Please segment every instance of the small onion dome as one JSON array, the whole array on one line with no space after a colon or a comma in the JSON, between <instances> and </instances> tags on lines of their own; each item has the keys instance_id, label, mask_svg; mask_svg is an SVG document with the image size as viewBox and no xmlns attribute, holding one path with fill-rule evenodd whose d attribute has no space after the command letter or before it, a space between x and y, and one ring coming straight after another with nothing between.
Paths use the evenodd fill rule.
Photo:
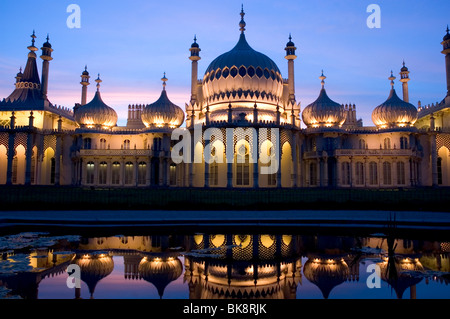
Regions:
<instances>
[{"instance_id":1,"label":"small onion dome","mask_svg":"<svg viewBox=\"0 0 450 319\"><path fill-rule=\"evenodd\" d=\"M335 102L329 98L324 87L324 80L326 77L322 74L319 78L322 79L322 88L320 92L319 96L314 102L310 104L303 110L302 115L303 122L309 127L339 127L345 122L346 118L346 113L344 107L338 103Z\"/></svg>"},{"instance_id":2,"label":"small onion dome","mask_svg":"<svg viewBox=\"0 0 450 319\"><path fill-rule=\"evenodd\" d=\"M170 283L180 277L183 269L181 261L176 257L168 257L164 256L158 257L153 256L149 256L142 259L139 265L139 273L142 278L147 281L153 284L157 289L159 296L162 297L165 289Z\"/></svg>"},{"instance_id":3,"label":"small onion dome","mask_svg":"<svg viewBox=\"0 0 450 319\"><path fill-rule=\"evenodd\" d=\"M327 300L332 289L346 281L349 275L349 267L343 258L332 256L334 257L329 258L322 256L310 256L306 263L305 263L303 272L306 278L312 283L319 287L324 298Z\"/></svg>"},{"instance_id":4,"label":"small onion dome","mask_svg":"<svg viewBox=\"0 0 450 319\"><path fill-rule=\"evenodd\" d=\"M146 106L143 111L141 117L144 124L147 128L160 128L164 127L175 128L180 127L184 120L184 113L182 109L178 106L171 102L168 97L165 88L167 79L164 73L163 82L163 89L160 97L157 101L152 104Z\"/></svg>"},{"instance_id":5,"label":"small onion dome","mask_svg":"<svg viewBox=\"0 0 450 319\"><path fill-rule=\"evenodd\" d=\"M48 48L52 48L51 44L49 42L49 35L48 34L46 40L47 40L43 45L43 47Z\"/></svg>"},{"instance_id":6,"label":"small onion dome","mask_svg":"<svg viewBox=\"0 0 450 319\"><path fill-rule=\"evenodd\" d=\"M196 41L197 39L195 35L194 37L194 41L191 46L191 48L199 48L199 46L197 42Z\"/></svg>"},{"instance_id":7,"label":"small onion dome","mask_svg":"<svg viewBox=\"0 0 450 319\"><path fill-rule=\"evenodd\" d=\"M296 45L292 42L292 38L290 33L289 38L289 42L287 42L286 47L293 47Z\"/></svg>"},{"instance_id":8,"label":"small onion dome","mask_svg":"<svg viewBox=\"0 0 450 319\"><path fill-rule=\"evenodd\" d=\"M87 284L91 296L92 298L96 286L99 281L104 278L111 274L114 268L114 263L112 257L108 253L104 252L93 252L84 254L81 253L76 256L73 263L80 267L81 275L81 280Z\"/></svg>"},{"instance_id":9,"label":"small onion dome","mask_svg":"<svg viewBox=\"0 0 450 319\"><path fill-rule=\"evenodd\" d=\"M401 299L406 289L419 283L422 279L422 277L414 276L414 272L423 272L424 268L419 259L414 256L405 256L398 255L390 257L385 257L383 262L377 264L380 266L381 279L389 284L396 291L397 298Z\"/></svg>"},{"instance_id":10,"label":"small onion dome","mask_svg":"<svg viewBox=\"0 0 450 319\"><path fill-rule=\"evenodd\" d=\"M409 70L408 69L405 65L405 63L403 60L403 65L401 69L401 72L405 72Z\"/></svg>"},{"instance_id":11,"label":"small onion dome","mask_svg":"<svg viewBox=\"0 0 450 319\"><path fill-rule=\"evenodd\" d=\"M391 75L391 86L392 86L389 97L385 102L380 105L376 107L372 113L372 120L376 126L380 128L397 127L413 126L416 121L418 117L418 113L415 106L400 99L397 95L393 86L393 79L396 79Z\"/></svg>"},{"instance_id":12,"label":"small onion dome","mask_svg":"<svg viewBox=\"0 0 450 319\"><path fill-rule=\"evenodd\" d=\"M82 75L89 75L89 72L87 70L87 66L86 64L85 69L82 73Z\"/></svg>"},{"instance_id":13,"label":"small onion dome","mask_svg":"<svg viewBox=\"0 0 450 319\"><path fill-rule=\"evenodd\" d=\"M450 40L450 35L449 30L450 32L448 25L446 31L447 32L445 36L443 37L443 41L445 41Z\"/></svg>"},{"instance_id":14,"label":"small onion dome","mask_svg":"<svg viewBox=\"0 0 450 319\"><path fill-rule=\"evenodd\" d=\"M76 122L82 126L92 127L94 126L99 127L110 128L116 125L118 118L117 114L114 109L105 104L102 99L99 91L101 81L100 78L97 78L97 91L94 97L91 102L78 108L74 115Z\"/></svg>"}]
</instances>

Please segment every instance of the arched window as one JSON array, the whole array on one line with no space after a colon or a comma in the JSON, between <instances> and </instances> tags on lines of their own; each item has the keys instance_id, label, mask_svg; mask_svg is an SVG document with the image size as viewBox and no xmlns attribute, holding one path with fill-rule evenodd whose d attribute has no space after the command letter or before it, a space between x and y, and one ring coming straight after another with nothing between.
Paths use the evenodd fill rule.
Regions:
<instances>
[{"instance_id":1,"label":"arched window","mask_svg":"<svg viewBox=\"0 0 450 319\"><path fill-rule=\"evenodd\" d=\"M18 169L18 160L17 156L15 156L13 157L12 168L12 183L15 184L17 183Z\"/></svg>"},{"instance_id":2,"label":"arched window","mask_svg":"<svg viewBox=\"0 0 450 319\"><path fill-rule=\"evenodd\" d=\"M91 149L92 145L92 141L91 138L85 138L83 141L83 149Z\"/></svg>"},{"instance_id":3,"label":"arched window","mask_svg":"<svg viewBox=\"0 0 450 319\"><path fill-rule=\"evenodd\" d=\"M377 185L378 183L378 174L377 163L375 162L370 162L369 165L369 184L372 185Z\"/></svg>"},{"instance_id":4,"label":"arched window","mask_svg":"<svg viewBox=\"0 0 450 319\"><path fill-rule=\"evenodd\" d=\"M317 164L315 162L311 162L309 166L309 177L310 181L309 181L311 186L317 185Z\"/></svg>"},{"instance_id":5,"label":"arched window","mask_svg":"<svg viewBox=\"0 0 450 319\"><path fill-rule=\"evenodd\" d=\"M241 144L238 148L237 150L236 159L236 185L241 186L249 186L250 184L250 176L249 153L249 149L245 144Z\"/></svg>"},{"instance_id":6,"label":"arched window","mask_svg":"<svg viewBox=\"0 0 450 319\"><path fill-rule=\"evenodd\" d=\"M342 184L345 185L350 185L351 178L350 173L350 163L348 162L344 162L341 164L342 170Z\"/></svg>"},{"instance_id":7,"label":"arched window","mask_svg":"<svg viewBox=\"0 0 450 319\"><path fill-rule=\"evenodd\" d=\"M106 183L107 177L107 164L106 162L102 162L99 164L98 177L98 184L103 185L107 184Z\"/></svg>"},{"instance_id":8,"label":"arched window","mask_svg":"<svg viewBox=\"0 0 450 319\"><path fill-rule=\"evenodd\" d=\"M176 164L171 163L169 169L169 185L176 186L177 181L176 178Z\"/></svg>"},{"instance_id":9,"label":"arched window","mask_svg":"<svg viewBox=\"0 0 450 319\"><path fill-rule=\"evenodd\" d=\"M87 163L86 172L86 184L94 184L94 170L95 166L94 162L91 161Z\"/></svg>"},{"instance_id":10,"label":"arched window","mask_svg":"<svg viewBox=\"0 0 450 319\"><path fill-rule=\"evenodd\" d=\"M125 184L129 185L132 184L133 180L133 163L131 162L127 162L125 165Z\"/></svg>"},{"instance_id":11,"label":"arched window","mask_svg":"<svg viewBox=\"0 0 450 319\"><path fill-rule=\"evenodd\" d=\"M385 138L384 141L384 149L391 149L391 143L390 138Z\"/></svg>"},{"instance_id":12,"label":"arched window","mask_svg":"<svg viewBox=\"0 0 450 319\"><path fill-rule=\"evenodd\" d=\"M364 139L360 139L359 142L359 149L366 149L366 141Z\"/></svg>"},{"instance_id":13,"label":"arched window","mask_svg":"<svg viewBox=\"0 0 450 319\"><path fill-rule=\"evenodd\" d=\"M400 140L400 149L407 149L408 147L408 139L405 137L401 137Z\"/></svg>"},{"instance_id":14,"label":"arched window","mask_svg":"<svg viewBox=\"0 0 450 319\"><path fill-rule=\"evenodd\" d=\"M123 149L128 150L130 149L130 140L126 139L128 140L124 140L123 145Z\"/></svg>"},{"instance_id":15,"label":"arched window","mask_svg":"<svg viewBox=\"0 0 450 319\"><path fill-rule=\"evenodd\" d=\"M144 185L146 184L147 168L147 163L145 162L140 162L138 165L138 184L140 185Z\"/></svg>"},{"instance_id":16,"label":"arched window","mask_svg":"<svg viewBox=\"0 0 450 319\"><path fill-rule=\"evenodd\" d=\"M358 185L364 185L364 180L365 176L364 171L364 163L360 162L357 162L355 166L355 171L356 169L355 176L356 178L355 183Z\"/></svg>"},{"instance_id":17,"label":"arched window","mask_svg":"<svg viewBox=\"0 0 450 319\"><path fill-rule=\"evenodd\" d=\"M391 175L391 163L387 162L384 162L383 165L383 184L386 185L390 185L392 184Z\"/></svg>"},{"instance_id":18,"label":"arched window","mask_svg":"<svg viewBox=\"0 0 450 319\"><path fill-rule=\"evenodd\" d=\"M120 166L121 166L119 162L114 162L112 165L112 172L111 179L112 177L111 183L114 185L119 185L120 183Z\"/></svg>"},{"instance_id":19,"label":"arched window","mask_svg":"<svg viewBox=\"0 0 450 319\"><path fill-rule=\"evenodd\" d=\"M106 149L106 139L102 138L100 140L100 149L102 149L102 150Z\"/></svg>"},{"instance_id":20,"label":"arched window","mask_svg":"<svg viewBox=\"0 0 450 319\"><path fill-rule=\"evenodd\" d=\"M402 185L406 184L405 173L405 166L404 162L397 162L397 183L398 185Z\"/></svg>"}]
</instances>

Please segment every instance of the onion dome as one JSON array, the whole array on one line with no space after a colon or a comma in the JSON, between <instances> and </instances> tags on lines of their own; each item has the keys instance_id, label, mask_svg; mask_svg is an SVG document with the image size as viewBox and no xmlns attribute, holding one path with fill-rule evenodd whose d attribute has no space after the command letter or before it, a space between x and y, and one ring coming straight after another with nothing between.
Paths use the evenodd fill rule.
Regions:
<instances>
[{"instance_id":1,"label":"onion dome","mask_svg":"<svg viewBox=\"0 0 450 319\"><path fill-rule=\"evenodd\" d=\"M164 127L175 128L180 127L184 120L184 113L181 108L170 101L165 88L167 79L164 72L164 76L161 80L163 81L163 89L160 97L157 101L152 104L146 106L142 112L141 118L144 125L148 128L160 128Z\"/></svg>"},{"instance_id":2,"label":"onion dome","mask_svg":"<svg viewBox=\"0 0 450 319\"><path fill-rule=\"evenodd\" d=\"M51 44L49 42L49 35L48 34L46 40L47 40L43 45L43 47L48 48L52 48Z\"/></svg>"},{"instance_id":3,"label":"onion dome","mask_svg":"<svg viewBox=\"0 0 450 319\"><path fill-rule=\"evenodd\" d=\"M275 62L265 55L254 50L247 42L244 32L246 23L243 18L245 14L242 9L241 14L240 28L241 32L239 40L233 49L219 56L211 62L206 71L203 80L203 95L205 99L210 105L215 102L229 101L232 99L241 101L246 98L252 101L262 101L269 102L274 105L281 99L283 90L283 80L280 71Z\"/></svg>"},{"instance_id":4,"label":"onion dome","mask_svg":"<svg viewBox=\"0 0 450 319\"><path fill-rule=\"evenodd\" d=\"M161 257L149 256L142 259L139 265L139 273L142 278L147 281L153 284L157 289L159 296L162 298L165 289L169 284L171 282L175 280L181 276L183 270L181 261L176 257L169 257L163 256Z\"/></svg>"},{"instance_id":5,"label":"onion dome","mask_svg":"<svg viewBox=\"0 0 450 319\"><path fill-rule=\"evenodd\" d=\"M450 35L449 31L450 31L448 26L447 24L446 34L443 38L443 42L444 41L450 40Z\"/></svg>"},{"instance_id":6,"label":"onion dome","mask_svg":"<svg viewBox=\"0 0 450 319\"><path fill-rule=\"evenodd\" d=\"M408 69L405 65L405 63L403 60L403 65L401 69L401 72L405 72L409 70Z\"/></svg>"},{"instance_id":7,"label":"onion dome","mask_svg":"<svg viewBox=\"0 0 450 319\"><path fill-rule=\"evenodd\" d=\"M397 255L393 256L385 257L383 262L379 263L381 276L381 279L389 284L396 292L397 298L401 299L406 289L419 283L423 279L422 277L414 276L414 272L423 272L424 268L418 259L413 256L405 256Z\"/></svg>"},{"instance_id":8,"label":"onion dome","mask_svg":"<svg viewBox=\"0 0 450 319\"><path fill-rule=\"evenodd\" d=\"M89 75L89 72L87 70L87 66L86 64L85 69L82 73L82 75Z\"/></svg>"},{"instance_id":9,"label":"onion dome","mask_svg":"<svg viewBox=\"0 0 450 319\"><path fill-rule=\"evenodd\" d=\"M99 281L111 274L114 268L114 263L112 257L108 253L104 252L91 252L84 254L77 254L76 258L72 262L80 267L81 275L81 280L87 284L91 297L92 298L96 286Z\"/></svg>"},{"instance_id":10,"label":"onion dome","mask_svg":"<svg viewBox=\"0 0 450 319\"><path fill-rule=\"evenodd\" d=\"M376 107L372 113L372 120L377 127L381 128L404 127L409 126L413 126L416 121L418 117L417 110L415 106L400 99L397 95L394 88L394 77L391 70L391 75L388 80L391 80L391 89L390 94L388 98L385 102L380 105Z\"/></svg>"},{"instance_id":11,"label":"onion dome","mask_svg":"<svg viewBox=\"0 0 450 319\"><path fill-rule=\"evenodd\" d=\"M199 46L197 42L196 43L197 39L195 34L194 39L194 41L191 46L191 48L199 48Z\"/></svg>"},{"instance_id":12,"label":"onion dome","mask_svg":"<svg viewBox=\"0 0 450 319\"><path fill-rule=\"evenodd\" d=\"M302 115L303 122L309 127L339 127L345 122L346 118L346 113L344 107L338 103L331 100L328 96L324 87L324 81L326 78L323 74L323 70L321 76L320 76L322 87L318 98L314 102L310 104L303 110Z\"/></svg>"},{"instance_id":13,"label":"onion dome","mask_svg":"<svg viewBox=\"0 0 450 319\"><path fill-rule=\"evenodd\" d=\"M336 258L334 255L332 258L328 258L321 256L311 256L307 261L304 266L303 272L306 278L312 283L319 287L324 298L327 300L332 289L346 281L349 275L349 267L343 258Z\"/></svg>"},{"instance_id":14,"label":"onion dome","mask_svg":"<svg viewBox=\"0 0 450 319\"><path fill-rule=\"evenodd\" d=\"M78 108L74 115L76 121L80 126L85 127L97 127L110 128L116 125L118 118L117 114L114 109L105 104L102 99L100 93L100 83L103 81L99 78L100 74L96 80L97 83L97 90L94 97L91 102Z\"/></svg>"}]
</instances>

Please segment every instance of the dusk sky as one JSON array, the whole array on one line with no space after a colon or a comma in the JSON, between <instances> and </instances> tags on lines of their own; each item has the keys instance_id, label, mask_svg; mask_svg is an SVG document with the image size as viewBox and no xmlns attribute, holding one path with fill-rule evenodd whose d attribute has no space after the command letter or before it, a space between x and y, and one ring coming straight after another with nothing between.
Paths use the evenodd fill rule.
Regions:
<instances>
[{"instance_id":1,"label":"dusk sky","mask_svg":"<svg viewBox=\"0 0 450 319\"><path fill-rule=\"evenodd\" d=\"M297 49L297 58L295 62L295 80L296 98L302 109L317 98L320 88L319 78L322 68L326 77L327 94L336 102L357 104L357 118L363 118L364 126L372 126L371 113L374 108L386 100L390 89L388 78L392 69L397 78L395 86L401 98L401 84L398 80L403 58L410 71L409 94L411 103L417 106L418 99L423 105L443 100L446 93L444 59L441 42L450 19L450 1L391 0L387 1L364 0L336 1L269 1L265 0L229 1L111 1L47 0L35 1L24 0L20 1L0 1L0 39L2 46L0 53L0 99L7 97L13 90L14 78L20 67L25 66L33 28L37 34L36 46L40 48L49 32L54 60L50 63L49 96L51 103L71 108L80 101L81 92L80 75L86 63L92 78L88 93L89 101L95 92L95 78L99 72L103 81L101 90L103 100L117 111L119 118L118 125L125 125L128 104L149 104L157 100L162 88L160 79L165 71L168 78L167 89L169 97L173 102L183 108L190 98L190 80L191 64L188 50L196 34L200 48L199 77L201 79L210 62L219 55L233 48L238 40L241 3L244 5L247 41L254 49L267 55L278 65L283 77L287 78L287 63L284 49L290 32ZM381 7L381 29L369 29L366 22L370 14L366 12L367 6L373 3ZM73 3L81 7L81 28L68 28L66 22L69 15L66 8ZM42 60L38 59L40 73Z\"/></svg>"}]
</instances>

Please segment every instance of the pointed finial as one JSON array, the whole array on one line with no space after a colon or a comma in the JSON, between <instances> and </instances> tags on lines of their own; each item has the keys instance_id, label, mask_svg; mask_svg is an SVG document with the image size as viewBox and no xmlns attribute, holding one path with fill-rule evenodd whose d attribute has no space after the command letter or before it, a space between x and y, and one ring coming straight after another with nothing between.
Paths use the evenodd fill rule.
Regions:
<instances>
[{"instance_id":1,"label":"pointed finial","mask_svg":"<svg viewBox=\"0 0 450 319\"><path fill-rule=\"evenodd\" d=\"M403 67L405 67L405 61L403 59Z\"/></svg>"},{"instance_id":2,"label":"pointed finial","mask_svg":"<svg viewBox=\"0 0 450 319\"><path fill-rule=\"evenodd\" d=\"M194 38L194 42L195 44L197 40L196 35L195 33Z\"/></svg>"},{"instance_id":3,"label":"pointed finial","mask_svg":"<svg viewBox=\"0 0 450 319\"><path fill-rule=\"evenodd\" d=\"M20 69L19 73L22 73L22 67L20 67Z\"/></svg>"},{"instance_id":4,"label":"pointed finial","mask_svg":"<svg viewBox=\"0 0 450 319\"><path fill-rule=\"evenodd\" d=\"M97 83L96 88L97 86L97 90L98 92L100 88L100 84L102 81L100 78L100 74L98 74L98 78L94 81Z\"/></svg>"},{"instance_id":5,"label":"pointed finial","mask_svg":"<svg viewBox=\"0 0 450 319\"><path fill-rule=\"evenodd\" d=\"M32 40L32 45L33 47L35 43L35 39L37 38L35 35L35 30L33 30L33 32L31 36Z\"/></svg>"},{"instance_id":6,"label":"pointed finial","mask_svg":"<svg viewBox=\"0 0 450 319\"><path fill-rule=\"evenodd\" d=\"M46 38L47 42L49 42L49 33L47 33L47 37Z\"/></svg>"},{"instance_id":7,"label":"pointed finial","mask_svg":"<svg viewBox=\"0 0 450 319\"><path fill-rule=\"evenodd\" d=\"M292 39L291 33L289 33L289 41L293 40Z\"/></svg>"},{"instance_id":8,"label":"pointed finial","mask_svg":"<svg viewBox=\"0 0 450 319\"><path fill-rule=\"evenodd\" d=\"M388 79L392 82L390 83L391 85L392 90L394 87L394 81L396 78L397 77L393 76L393 72L391 69L391 75Z\"/></svg>"},{"instance_id":9,"label":"pointed finial","mask_svg":"<svg viewBox=\"0 0 450 319\"><path fill-rule=\"evenodd\" d=\"M85 71L87 71L87 65L85 65Z\"/></svg>"},{"instance_id":10,"label":"pointed finial","mask_svg":"<svg viewBox=\"0 0 450 319\"><path fill-rule=\"evenodd\" d=\"M448 35L450 30L449 29L449 25L447 25L447 28L446 31Z\"/></svg>"},{"instance_id":11,"label":"pointed finial","mask_svg":"<svg viewBox=\"0 0 450 319\"><path fill-rule=\"evenodd\" d=\"M322 73L320 77L319 78L321 81L322 89L324 88L324 84L325 84L324 80L326 79L326 76L324 76L323 71L322 69Z\"/></svg>"},{"instance_id":12,"label":"pointed finial","mask_svg":"<svg viewBox=\"0 0 450 319\"><path fill-rule=\"evenodd\" d=\"M165 90L166 85L166 81L168 81L167 77L166 79L166 74L164 71L164 75L163 78L160 79L163 81L163 90Z\"/></svg>"},{"instance_id":13,"label":"pointed finial","mask_svg":"<svg viewBox=\"0 0 450 319\"><path fill-rule=\"evenodd\" d=\"M244 20L245 13L243 9L243 3L241 6L241 10L240 14L241 16L241 20L239 24L241 33L244 33L246 24Z\"/></svg>"}]
</instances>

